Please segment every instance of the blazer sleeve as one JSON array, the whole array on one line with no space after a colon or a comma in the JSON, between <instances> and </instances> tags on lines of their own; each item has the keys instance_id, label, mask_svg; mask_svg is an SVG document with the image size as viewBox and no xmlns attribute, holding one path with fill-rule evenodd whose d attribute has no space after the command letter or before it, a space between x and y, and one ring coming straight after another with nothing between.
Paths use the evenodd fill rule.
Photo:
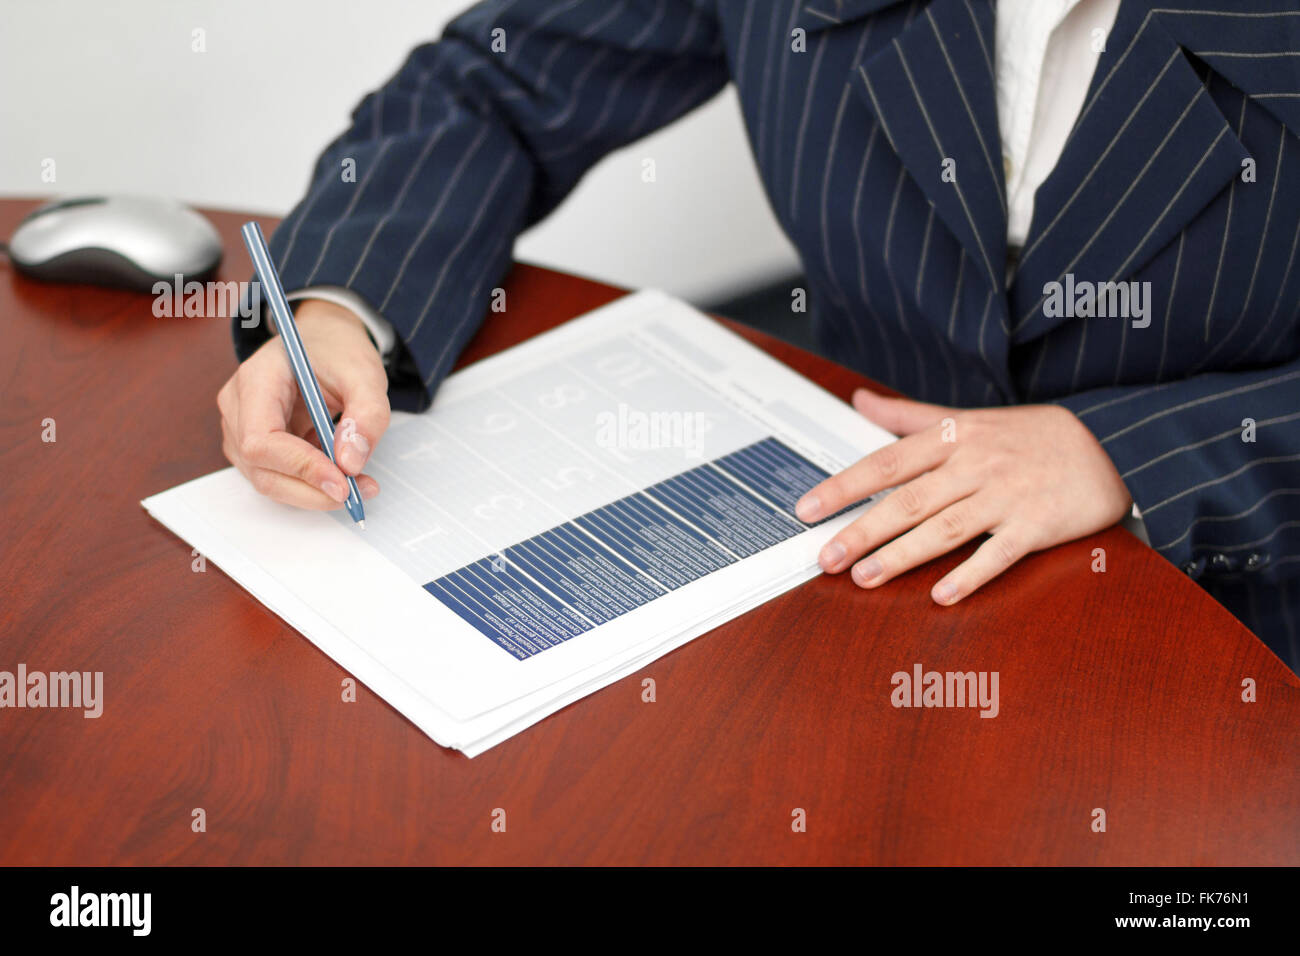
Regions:
<instances>
[{"instance_id":1,"label":"blazer sleeve","mask_svg":"<svg viewBox=\"0 0 1300 956\"><path fill-rule=\"evenodd\" d=\"M315 166L308 192L274 233L269 245L286 290L328 285L352 290L393 326L402 345L390 371L390 400L397 409L422 410L485 315L494 285L506 274L516 234L554 209L596 160L664 125L716 94L729 78L715 19L692 0L486 0L450 22L439 41L415 48L397 74L353 110L351 127L326 148ZM236 351L242 361L267 338L266 323L245 318L233 321Z\"/></svg>"},{"instance_id":2,"label":"blazer sleeve","mask_svg":"<svg viewBox=\"0 0 1300 956\"><path fill-rule=\"evenodd\" d=\"M1276 367L1248 371L1209 373L1152 386L1123 386L1086 391L1056 401L1074 412L1093 433L1114 462L1141 513L1153 548L1192 576L1251 575L1273 582L1300 575L1300 361L1299 357Z\"/></svg>"}]
</instances>

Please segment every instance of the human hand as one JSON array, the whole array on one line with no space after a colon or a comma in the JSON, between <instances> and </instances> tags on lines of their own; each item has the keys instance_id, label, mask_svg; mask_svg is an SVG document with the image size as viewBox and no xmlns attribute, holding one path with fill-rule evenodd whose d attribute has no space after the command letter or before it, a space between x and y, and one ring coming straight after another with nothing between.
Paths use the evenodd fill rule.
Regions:
<instances>
[{"instance_id":1,"label":"human hand","mask_svg":"<svg viewBox=\"0 0 1300 956\"><path fill-rule=\"evenodd\" d=\"M820 552L822 570L836 574L850 568L857 585L871 589L986 532L991 535L973 554L934 585L930 596L941 605L956 603L1030 553L1094 533L1119 521L1131 509L1131 497L1103 447L1070 410L1050 404L964 410L881 396L862 388L853 395L853 406L868 419L902 437L814 487L799 502L795 511L803 521L815 521L890 487L896 489L836 535Z\"/></svg>"},{"instance_id":2,"label":"human hand","mask_svg":"<svg viewBox=\"0 0 1300 956\"><path fill-rule=\"evenodd\" d=\"M279 502L310 509L327 510L339 508L348 496L347 475L356 477L363 500L373 498L380 490L375 479L360 472L389 422L387 379L381 358L360 320L349 310L323 300L305 300L295 310L295 320L331 417L343 412L335 433L336 464L321 450L282 343L274 336L240 365L218 393L224 455L261 493Z\"/></svg>"}]
</instances>

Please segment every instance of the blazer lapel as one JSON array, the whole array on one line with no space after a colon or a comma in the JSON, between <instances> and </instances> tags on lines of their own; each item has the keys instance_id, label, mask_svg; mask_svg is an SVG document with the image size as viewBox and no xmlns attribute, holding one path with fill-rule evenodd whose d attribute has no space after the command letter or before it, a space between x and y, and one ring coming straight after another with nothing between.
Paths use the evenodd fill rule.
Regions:
<instances>
[{"instance_id":1,"label":"blazer lapel","mask_svg":"<svg viewBox=\"0 0 1300 956\"><path fill-rule=\"evenodd\" d=\"M1084 106L1055 168L1036 193L1034 214L1010 295L1013 343L1035 339L1072 316L1071 308L1055 308L1061 297L1047 294L1081 281L1094 283L1122 281L1142 267L1154 254L1177 236L1238 174L1248 153L1165 23L1165 15L1132 0L1124 0L1098 65Z\"/></svg>"},{"instance_id":2,"label":"blazer lapel","mask_svg":"<svg viewBox=\"0 0 1300 956\"><path fill-rule=\"evenodd\" d=\"M991 0L933 0L886 46L857 66L854 87L881 122L881 129L942 222L962 246L974 271L991 287L998 290L999 310L1004 309L1006 209L993 68L994 12ZM854 0L843 0L846 9Z\"/></svg>"},{"instance_id":3,"label":"blazer lapel","mask_svg":"<svg viewBox=\"0 0 1300 956\"><path fill-rule=\"evenodd\" d=\"M1179 44L1206 62L1213 70L1240 90L1248 92L1256 104L1270 112L1296 136L1300 139L1300 58L1295 52L1300 36L1300 12L1293 0L1272 0L1273 9L1235 12L1223 8L1234 6L1217 0L1185 0L1170 7L1163 4L1158 16L1161 24Z\"/></svg>"}]
</instances>

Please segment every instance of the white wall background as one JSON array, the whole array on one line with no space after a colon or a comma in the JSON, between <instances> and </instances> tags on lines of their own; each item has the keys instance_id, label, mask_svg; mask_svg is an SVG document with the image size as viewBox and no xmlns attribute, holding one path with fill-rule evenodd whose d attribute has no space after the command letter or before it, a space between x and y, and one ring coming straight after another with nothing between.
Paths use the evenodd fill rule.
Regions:
<instances>
[{"instance_id":1,"label":"white wall background","mask_svg":"<svg viewBox=\"0 0 1300 956\"><path fill-rule=\"evenodd\" d=\"M469 0L0 0L0 196L124 193L164 195L211 207L283 214L300 198L317 152L342 129L355 102L394 73L411 47L436 35ZM743 133L733 91L659 133L606 158L555 214L521 238L515 256L627 286L663 288L692 301L712 301L797 270L797 258L768 210ZM243 107L258 98L270 99L281 123L273 128L251 129ZM641 183L641 157L655 158L657 183ZM41 182L41 163L55 159L56 183ZM206 53L191 51L193 29L205 30Z\"/></svg>"}]
</instances>

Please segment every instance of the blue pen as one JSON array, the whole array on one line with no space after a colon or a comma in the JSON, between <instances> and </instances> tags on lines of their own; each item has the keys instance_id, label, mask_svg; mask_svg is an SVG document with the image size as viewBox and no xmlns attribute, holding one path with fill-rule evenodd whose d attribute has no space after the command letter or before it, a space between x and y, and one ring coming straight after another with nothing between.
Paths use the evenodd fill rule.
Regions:
<instances>
[{"instance_id":1,"label":"blue pen","mask_svg":"<svg viewBox=\"0 0 1300 956\"><path fill-rule=\"evenodd\" d=\"M272 311L279 335L284 344L295 377L313 425L326 454L337 464L334 448L334 431L332 421L318 383L306 355L299 332L283 288L273 264L259 224L250 220L241 227L241 235L248 251L264 296ZM349 491L345 504L349 514L361 529L365 528L362 500L355 479L346 475Z\"/></svg>"}]
</instances>

